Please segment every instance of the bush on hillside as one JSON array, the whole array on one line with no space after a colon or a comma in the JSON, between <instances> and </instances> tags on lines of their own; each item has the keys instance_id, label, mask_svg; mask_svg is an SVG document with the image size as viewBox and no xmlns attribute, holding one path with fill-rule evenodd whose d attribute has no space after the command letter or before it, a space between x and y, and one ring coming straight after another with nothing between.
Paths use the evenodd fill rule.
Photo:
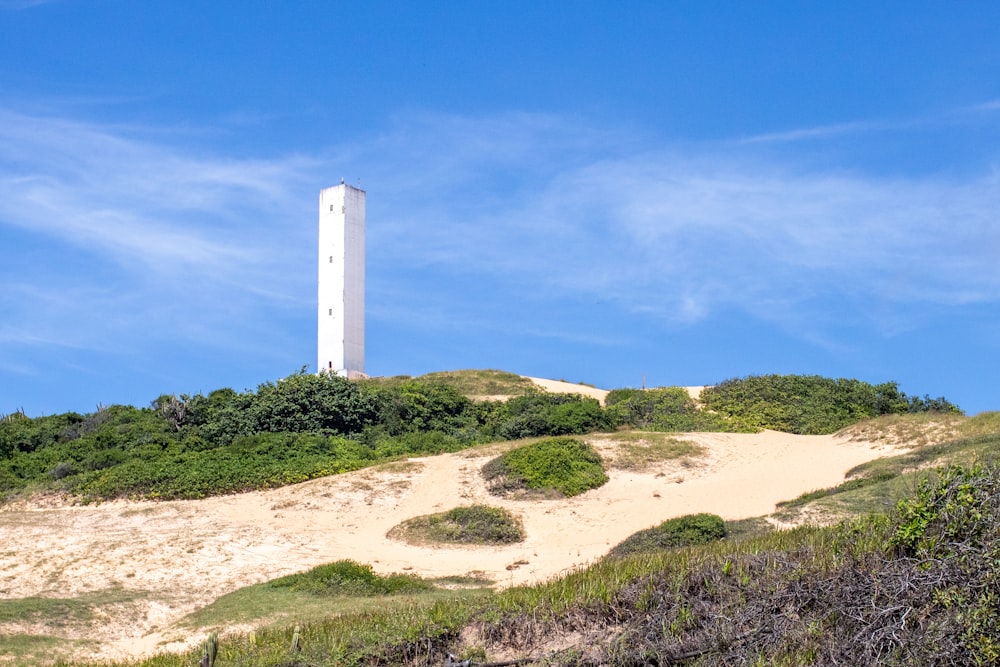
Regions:
<instances>
[{"instance_id":1,"label":"bush on hillside","mask_svg":"<svg viewBox=\"0 0 1000 667\"><path fill-rule=\"evenodd\" d=\"M606 398L608 420L615 426L667 432L730 431L739 430L737 426L718 414L701 410L685 389L680 387L662 387L647 389L617 389L610 392Z\"/></svg>"},{"instance_id":2,"label":"bush on hillside","mask_svg":"<svg viewBox=\"0 0 1000 667\"><path fill-rule=\"evenodd\" d=\"M416 543L431 542L478 545L507 544L524 541L524 532L520 521L508 511L502 508L478 505L459 507L445 512L408 519L388 532L388 537Z\"/></svg>"},{"instance_id":3,"label":"bush on hillside","mask_svg":"<svg viewBox=\"0 0 1000 667\"><path fill-rule=\"evenodd\" d=\"M496 495L503 495L521 492L537 493L542 495L553 493L567 497L578 495L588 490L602 486L608 481L600 456L589 444L574 438L562 437L544 440L511 450L485 464L482 469L482 474L487 481L490 492Z\"/></svg>"},{"instance_id":4,"label":"bush on hillside","mask_svg":"<svg viewBox=\"0 0 1000 667\"><path fill-rule=\"evenodd\" d=\"M573 394L557 394L533 393L510 399L504 402L488 401L476 405L481 432L487 436L511 440L537 436L581 434L611 428L611 423L597 400Z\"/></svg>"},{"instance_id":5,"label":"bush on hillside","mask_svg":"<svg viewBox=\"0 0 1000 667\"><path fill-rule=\"evenodd\" d=\"M609 557L620 557L633 554L651 552L669 548L695 545L720 540L726 537L725 524L721 517L713 514L699 513L670 519L656 526L633 534L617 545L609 553Z\"/></svg>"},{"instance_id":6,"label":"bush on hillside","mask_svg":"<svg viewBox=\"0 0 1000 667\"><path fill-rule=\"evenodd\" d=\"M886 414L897 414L928 409L960 413L958 408L944 399L928 399L908 398L893 381L876 385L853 379L832 379L818 376L780 375L765 375L727 380L702 392L701 400L706 409L717 413L742 429L769 429L798 434L830 434L854 422Z\"/></svg>"},{"instance_id":7,"label":"bush on hillside","mask_svg":"<svg viewBox=\"0 0 1000 667\"><path fill-rule=\"evenodd\" d=\"M341 560L328 564L322 565L305 572L286 576L269 582L269 586L276 588L288 588L294 591L329 597L365 597L404 594L433 589L433 585L414 575L404 574L376 575L371 566L350 560Z\"/></svg>"},{"instance_id":8,"label":"bush on hillside","mask_svg":"<svg viewBox=\"0 0 1000 667\"><path fill-rule=\"evenodd\" d=\"M414 381L453 388L467 398L477 398L489 396L512 396L537 392L538 388L530 379L516 374L503 371L486 369L487 370L467 370L432 372L415 378L408 376L374 378L368 381L389 388L407 382Z\"/></svg>"}]
</instances>

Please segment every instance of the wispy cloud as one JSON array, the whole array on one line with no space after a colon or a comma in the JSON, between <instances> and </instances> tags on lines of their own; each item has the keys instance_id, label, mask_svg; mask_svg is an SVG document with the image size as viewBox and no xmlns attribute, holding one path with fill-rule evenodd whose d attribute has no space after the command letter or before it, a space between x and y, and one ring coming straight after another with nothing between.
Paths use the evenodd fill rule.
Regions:
<instances>
[{"instance_id":1,"label":"wispy cloud","mask_svg":"<svg viewBox=\"0 0 1000 667\"><path fill-rule=\"evenodd\" d=\"M52 342L98 349L138 345L145 338L186 340L236 353L262 354L288 338L288 319L309 321L314 310L315 191L342 175L361 174L368 193L369 316L405 327L501 327L516 317L530 336L575 337L599 346L622 335L612 328L591 333L559 319L567 303L587 314L627 313L670 327L688 327L733 309L782 326L819 345L835 346L839 327L863 327L890 335L911 325L923 310L996 302L1000 293L1000 229L993 223L1000 206L1000 178L996 174L903 176L841 168L761 149L767 141L671 145L628 129L600 127L578 118L518 113L484 117L420 114L396 118L386 130L350 145L330 146L314 155L234 160L209 149L178 148L169 131L119 127L0 109L0 243L6 233L44 243L43 258L61 257L65 268L23 255L2 267L0 350ZM808 135L833 142L845 131L879 132L876 126L858 123ZM311 358L311 341L300 341L301 358Z\"/></svg>"},{"instance_id":2,"label":"wispy cloud","mask_svg":"<svg viewBox=\"0 0 1000 667\"><path fill-rule=\"evenodd\" d=\"M294 156L272 159L236 160L170 145L168 133L101 125L61 117L32 115L0 108L0 234L16 232L49 244L42 264L25 268L35 281L34 292L15 304L29 330L62 329L59 338L94 345L113 339L108 333L175 336L196 331L187 321L215 326L223 339L226 319L257 308L261 302L301 298L303 282L287 270L291 258L307 252L312 226L301 224L313 217L312 205L299 192L312 161ZM84 270L72 275L50 264L69 252ZM8 281L26 274L0 273ZM302 243L286 243L289 238L302 238ZM46 308L48 300L61 302Z\"/></svg>"},{"instance_id":3,"label":"wispy cloud","mask_svg":"<svg viewBox=\"0 0 1000 667\"><path fill-rule=\"evenodd\" d=\"M905 308L923 305L950 307L995 301L1000 293L1000 232L993 223L1000 200L998 176L988 172L960 180L946 175L913 178L802 165L803 161L754 152L745 142L678 149L652 146L626 133L601 132L574 121L522 115L464 121L459 133L450 120L421 118L381 141L384 155L406 155L405 165L376 160L384 183L394 185L394 202L386 214L394 223L376 241L393 261L432 267L460 274L490 274L516 292L555 298L584 295L681 323L698 321L721 308L737 308L767 319L825 326L828 320L845 317L868 327L882 318L879 309L857 309L865 302ZM867 128L866 124L851 124L836 131ZM421 145L438 146L440 150L413 150Z\"/></svg>"},{"instance_id":4,"label":"wispy cloud","mask_svg":"<svg viewBox=\"0 0 1000 667\"><path fill-rule=\"evenodd\" d=\"M887 128L888 124L877 122L852 122L848 123L835 124L805 128L801 128L757 135L742 139L741 143L749 144L760 143L775 143L817 139L824 139L841 135L854 134Z\"/></svg>"}]
</instances>

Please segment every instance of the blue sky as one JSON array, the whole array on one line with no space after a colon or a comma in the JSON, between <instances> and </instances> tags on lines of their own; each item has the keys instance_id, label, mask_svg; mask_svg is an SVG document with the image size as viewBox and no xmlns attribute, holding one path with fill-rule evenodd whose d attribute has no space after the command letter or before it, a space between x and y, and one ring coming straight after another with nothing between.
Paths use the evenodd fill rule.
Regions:
<instances>
[{"instance_id":1,"label":"blue sky","mask_svg":"<svg viewBox=\"0 0 1000 667\"><path fill-rule=\"evenodd\" d=\"M315 363L317 191L344 179L368 191L367 369L372 375L420 374L436 370L488 368L613 387L706 384L747 374L798 373L898 382L906 393L947 396L971 413L1000 408L996 373L1000 344L1000 4L989 2L413 2L110 0L0 0L0 413L49 414L116 403L145 405L160 394L251 388Z\"/></svg>"}]
</instances>

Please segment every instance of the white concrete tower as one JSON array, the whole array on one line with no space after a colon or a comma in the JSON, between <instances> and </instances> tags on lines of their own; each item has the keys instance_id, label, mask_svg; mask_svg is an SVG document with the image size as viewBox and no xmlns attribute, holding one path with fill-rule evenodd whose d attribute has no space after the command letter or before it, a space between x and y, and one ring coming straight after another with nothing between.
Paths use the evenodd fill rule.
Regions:
<instances>
[{"instance_id":1,"label":"white concrete tower","mask_svg":"<svg viewBox=\"0 0 1000 667\"><path fill-rule=\"evenodd\" d=\"M364 368L365 234L365 191L343 184L321 190L319 201L318 337L318 371L331 371L350 378L365 377Z\"/></svg>"}]
</instances>

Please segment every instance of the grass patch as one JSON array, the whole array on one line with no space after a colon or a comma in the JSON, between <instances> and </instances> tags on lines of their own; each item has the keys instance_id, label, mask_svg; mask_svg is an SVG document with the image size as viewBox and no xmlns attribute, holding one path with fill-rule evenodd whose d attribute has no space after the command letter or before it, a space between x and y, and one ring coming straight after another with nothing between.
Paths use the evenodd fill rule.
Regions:
<instances>
[{"instance_id":1,"label":"grass patch","mask_svg":"<svg viewBox=\"0 0 1000 667\"><path fill-rule=\"evenodd\" d=\"M611 438L618 446L611 462L612 467L625 470L637 471L647 470L665 461L697 456L703 453L704 448L692 442L676 438L670 434L642 431L629 431L616 434Z\"/></svg>"},{"instance_id":2,"label":"grass patch","mask_svg":"<svg viewBox=\"0 0 1000 667\"><path fill-rule=\"evenodd\" d=\"M0 663L6 667L36 667L43 664L51 664L57 661L67 665L74 652L94 644L92 640L84 640L62 639L47 635L21 634L12 634L0 633Z\"/></svg>"},{"instance_id":3,"label":"grass patch","mask_svg":"<svg viewBox=\"0 0 1000 667\"><path fill-rule=\"evenodd\" d=\"M483 465L482 473L487 482L490 492L499 495L516 495L541 496L552 495L571 497L605 484L608 480L599 455L589 444L574 438L561 437L547 439L511 450Z\"/></svg>"},{"instance_id":4,"label":"grass patch","mask_svg":"<svg viewBox=\"0 0 1000 667\"><path fill-rule=\"evenodd\" d=\"M874 460L860 465L847 472L847 480L833 487L811 491L792 500L779 503L775 518L783 521L796 522L807 516L819 517L825 522L850 516L884 512L891 509L898 498L912 494L917 486L917 481L926 469L950 465L971 465L977 462L995 460L1000 454L1000 435L992 434L937 443L915 448L898 455ZM987 429L995 413L985 413L989 416L972 427L971 432Z\"/></svg>"},{"instance_id":5,"label":"grass patch","mask_svg":"<svg viewBox=\"0 0 1000 667\"><path fill-rule=\"evenodd\" d=\"M0 624L21 622L59 628L82 625L91 622L100 609L112 605L130 604L147 596L143 591L127 591L116 587L85 594L74 598L56 598L35 596L26 598L0 599Z\"/></svg>"},{"instance_id":6,"label":"grass patch","mask_svg":"<svg viewBox=\"0 0 1000 667\"><path fill-rule=\"evenodd\" d=\"M429 605L443 601L456 601L480 599L493 582L483 578L471 575L422 580L428 585L417 590L392 594L359 597L346 595L335 596L317 595L307 591L297 591L289 587L278 587L266 582L242 588L223 596L180 620L177 626L189 628L216 628L220 630L236 625L252 626L260 628L282 628L286 625L297 623L317 623L332 616L361 615L382 611L387 613L400 609L409 609L417 605Z\"/></svg>"},{"instance_id":7,"label":"grass patch","mask_svg":"<svg viewBox=\"0 0 1000 667\"><path fill-rule=\"evenodd\" d=\"M362 564L349 560L342 560L319 566L306 572L285 576L268 583L273 588L287 588L294 592L302 592L317 596L332 597L365 597L406 594L429 590L434 586L414 575L402 574L378 575L374 573L370 565Z\"/></svg>"},{"instance_id":8,"label":"grass patch","mask_svg":"<svg viewBox=\"0 0 1000 667\"><path fill-rule=\"evenodd\" d=\"M1000 412L985 412L972 417L966 417L955 414L929 412L925 413L893 414L865 420L849 426L838 432L839 435L858 441L866 441L911 447L922 447L953 441L1000 434Z\"/></svg>"},{"instance_id":9,"label":"grass patch","mask_svg":"<svg viewBox=\"0 0 1000 667\"><path fill-rule=\"evenodd\" d=\"M82 598L61 598L30 597L26 598L0 600L0 623L22 622L27 623L43 623L48 626L55 627L63 627L91 621L94 615L94 604Z\"/></svg>"},{"instance_id":10,"label":"grass patch","mask_svg":"<svg viewBox=\"0 0 1000 667\"><path fill-rule=\"evenodd\" d=\"M960 415L935 413L908 413L906 414L891 414L864 420L841 429L837 434L852 440L915 447L920 447L960 437L962 425L971 420Z\"/></svg>"},{"instance_id":11,"label":"grass patch","mask_svg":"<svg viewBox=\"0 0 1000 667\"><path fill-rule=\"evenodd\" d=\"M482 370L464 370L433 372L415 378L408 376L400 376L377 378L370 380L383 386L397 386L414 380L449 386L468 398L472 399L484 397L507 396L517 396L539 391L538 387L529 379L513 373L490 369Z\"/></svg>"},{"instance_id":12,"label":"grass patch","mask_svg":"<svg viewBox=\"0 0 1000 667\"><path fill-rule=\"evenodd\" d=\"M898 473L887 470L877 470L873 474L847 480L841 484L833 487L807 492L792 500L777 503L778 509L789 509L801 507L811 502L834 495L852 491L875 485L898 477Z\"/></svg>"},{"instance_id":13,"label":"grass patch","mask_svg":"<svg viewBox=\"0 0 1000 667\"><path fill-rule=\"evenodd\" d=\"M492 545L509 544L523 541L525 536L521 522L506 509L481 505L459 507L445 512L408 519L389 531L388 537L415 544L436 543L478 545Z\"/></svg>"},{"instance_id":14,"label":"grass patch","mask_svg":"<svg viewBox=\"0 0 1000 667\"><path fill-rule=\"evenodd\" d=\"M739 540L754 537L758 537L774 531L776 527L764 517L754 517L750 518L730 521L725 521L725 537L727 541Z\"/></svg>"},{"instance_id":15,"label":"grass patch","mask_svg":"<svg viewBox=\"0 0 1000 667\"><path fill-rule=\"evenodd\" d=\"M434 585L448 588L482 588L494 586L495 582L480 571L474 571L464 575L454 575L434 578L430 580Z\"/></svg>"},{"instance_id":16,"label":"grass patch","mask_svg":"<svg viewBox=\"0 0 1000 667\"><path fill-rule=\"evenodd\" d=\"M609 557L618 558L628 555L658 551L667 548L679 547L703 544L723 539L726 535L725 522L718 516L713 514L699 513L670 519L656 526L633 534L617 545L609 553Z\"/></svg>"}]
</instances>

